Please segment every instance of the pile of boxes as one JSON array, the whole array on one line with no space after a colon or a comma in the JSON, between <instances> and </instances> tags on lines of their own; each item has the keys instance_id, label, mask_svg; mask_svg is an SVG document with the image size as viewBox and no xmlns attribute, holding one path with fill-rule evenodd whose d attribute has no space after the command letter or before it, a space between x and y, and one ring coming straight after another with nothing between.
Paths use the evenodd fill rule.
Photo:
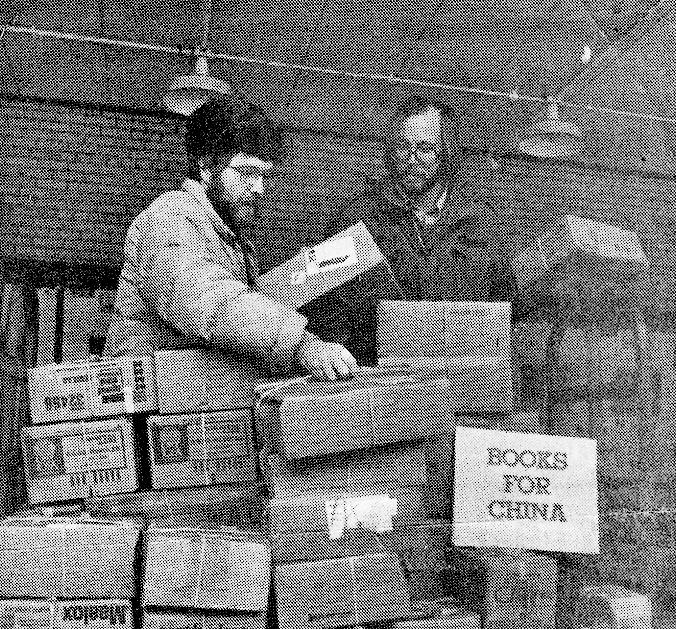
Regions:
<instances>
[{"instance_id":1,"label":"pile of boxes","mask_svg":"<svg viewBox=\"0 0 676 629\"><path fill-rule=\"evenodd\" d=\"M391 273L363 226L359 225L308 251L262 278L261 289L294 307L311 308L342 291L340 300L372 283L381 289L378 316L379 367L364 370L350 381L319 383L304 377L276 381L238 357L209 349L162 350L153 357L112 359L38 368L30 376L32 424L22 431L29 502L44 511L8 518L0 527L0 615L38 627L142 623L146 629L261 629L275 623L282 629L329 628L386 623L394 629L521 627L555 628L558 562L547 554L507 549L461 549L452 547L453 435L458 424L511 430L510 305L502 303L414 303L394 301ZM75 509L69 517L53 514Z\"/></svg>"}]
</instances>

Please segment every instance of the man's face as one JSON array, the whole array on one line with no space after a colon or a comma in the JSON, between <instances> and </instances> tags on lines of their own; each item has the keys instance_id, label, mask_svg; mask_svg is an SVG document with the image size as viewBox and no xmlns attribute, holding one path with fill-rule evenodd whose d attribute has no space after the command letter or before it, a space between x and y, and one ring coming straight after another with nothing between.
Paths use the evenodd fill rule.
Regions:
<instances>
[{"instance_id":1,"label":"man's face","mask_svg":"<svg viewBox=\"0 0 676 629\"><path fill-rule=\"evenodd\" d=\"M205 183L206 192L216 210L221 214L225 213L229 216L233 226L239 229L247 229L254 226L259 219L262 201L265 190L265 183L270 174L273 167L272 163L244 153L237 153L230 159L216 159L208 169L210 176Z\"/></svg>"},{"instance_id":2,"label":"man's face","mask_svg":"<svg viewBox=\"0 0 676 629\"><path fill-rule=\"evenodd\" d=\"M404 119L400 127L394 146L394 158L396 177L405 190L410 194L416 195L425 191L433 185L438 175L440 167L441 141L441 122L439 110L431 108L423 112Z\"/></svg>"}]
</instances>

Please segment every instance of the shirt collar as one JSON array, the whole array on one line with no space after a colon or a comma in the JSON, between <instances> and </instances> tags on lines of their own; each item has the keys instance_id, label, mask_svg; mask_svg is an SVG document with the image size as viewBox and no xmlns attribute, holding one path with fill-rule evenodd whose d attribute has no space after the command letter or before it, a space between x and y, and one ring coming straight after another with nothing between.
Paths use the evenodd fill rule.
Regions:
<instances>
[{"instance_id":1,"label":"shirt collar","mask_svg":"<svg viewBox=\"0 0 676 629\"><path fill-rule=\"evenodd\" d=\"M215 210L207 195L203 185L199 181L188 178L183 181L181 188L195 198L206 212L216 231L230 243L237 243L238 241L234 233L225 223Z\"/></svg>"}]
</instances>

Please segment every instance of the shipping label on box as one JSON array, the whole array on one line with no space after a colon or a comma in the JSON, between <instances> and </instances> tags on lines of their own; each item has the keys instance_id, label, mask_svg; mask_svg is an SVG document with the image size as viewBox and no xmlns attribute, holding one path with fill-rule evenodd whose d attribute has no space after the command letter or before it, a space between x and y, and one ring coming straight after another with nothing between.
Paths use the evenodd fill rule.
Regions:
<instances>
[{"instance_id":1,"label":"shipping label on box","mask_svg":"<svg viewBox=\"0 0 676 629\"><path fill-rule=\"evenodd\" d=\"M262 456L266 481L273 496L277 498L334 491L371 491L376 484L380 487L417 487L424 486L428 479L425 456L425 446L419 442L414 444L398 444L368 451L359 451L347 453L340 453L335 456L289 462L277 455Z\"/></svg>"},{"instance_id":2,"label":"shipping label on box","mask_svg":"<svg viewBox=\"0 0 676 629\"><path fill-rule=\"evenodd\" d=\"M268 389L259 400L256 411L265 413L275 444L287 459L310 457L423 438L451 429L455 420L449 398L452 394L447 381L432 380L406 375L395 375L378 372L355 377L351 380L325 383L303 381Z\"/></svg>"},{"instance_id":3,"label":"shipping label on box","mask_svg":"<svg viewBox=\"0 0 676 629\"><path fill-rule=\"evenodd\" d=\"M127 417L89 422L67 422L23 427L22 432L22 447L28 497L31 503L36 504L84 498L94 495L106 495L135 490L138 486L135 448L132 422Z\"/></svg>"},{"instance_id":4,"label":"shipping label on box","mask_svg":"<svg viewBox=\"0 0 676 629\"><path fill-rule=\"evenodd\" d=\"M183 520L183 516L191 516L197 522L218 524L224 526L252 527L262 522L264 505L263 490L261 486L233 486L216 485L211 487L188 488L140 492L99 497L93 497L85 500L85 510L96 517L129 516L151 520L164 519L168 521L176 521Z\"/></svg>"},{"instance_id":5,"label":"shipping label on box","mask_svg":"<svg viewBox=\"0 0 676 629\"><path fill-rule=\"evenodd\" d=\"M483 622L483 629L503 629L507 627L518 627L522 629L554 629L556 614L557 578L557 564L553 558L526 551L512 551L496 549L458 549L450 559L447 576L452 595L472 610L481 614Z\"/></svg>"},{"instance_id":6,"label":"shipping label on box","mask_svg":"<svg viewBox=\"0 0 676 629\"><path fill-rule=\"evenodd\" d=\"M140 534L140 526L133 522L82 520L70 518L8 518L0 524L0 598L53 598L76 599L81 598L102 599L115 598L130 599L136 597L136 555Z\"/></svg>"},{"instance_id":7,"label":"shipping label on box","mask_svg":"<svg viewBox=\"0 0 676 629\"><path fill-rule=\"evenodd\" d=\"M401 299L402 293L385 258L363 223L359 222L322 243L303 251L291 259L258 278L257 283L258 290L275 300L292 308L300 308L340 287L349 288L348 283L358 279L358 284L351 293L357 299L367 297L374 299Z\"/></svg>"},{"instance_id":8,"label":"shipping label on box","mask_svg":"<svg viewBox=\"0 0 676 629\"><path fill-rule=\"evenodd\" d=\"M507 302L434 302L388 301L380 301L377 307L377 344L379 357L443 357L450 358L471 357L496 357L509 360L511 353L511 304Z\"/></svg>"},{"instance_id":9,"label":"shipping label on box","mask_svg":"<svg viewBox=\"0 0 676 629\"><path fill-rule=\"evenodd\" d=\"M564 552L599 553L598 499L596 465L596 444L595 440L458 427L456 431L455 452L453 519L454 524L453 543L458 546L523 548Z\"/></svg>"},{"instance_id":10,"label":"shipping label on box","mask_svg":"<svg viewBox=\"0 0 676 629\"><path fill-rule=\"evenodd\" d=\"M410 598L406 582L396 555L382 553L324 561L281 565L275 568L275 584L279 629L306 629L310 627L330 628L365 624L409 617L411 611Z\"/></svg>"},{"instance_id":11,"label":"shipping label on box","mask_svg":"<svg viewBox=\"0 0 676 629\"><path fill-rule=\"evenodd\" d=\"M217 350L195 349L185 350L166 350L155 352L158 405L160 414L190 413L250 408L254 401L254 388L261 379L267 375L261 368L249 360Z\"/></svg>"},{"instance_id":12,"label":"shipping label on box","mask_svg":"<svg viewBox=\"0 0 676 629\"><path fill-rule=\"evenodd\" d=\"M243 482L255 483L257 479L257 458L253 448L251 410L238 410L196 414L153 416L148 419L149 442L152 486L156 489Z\"/></svg>"},{"instance_id":13,"label":"shipping label on box","mask_svg":"<svg viewBox=\"0 0 676 629\"><path fill-rule=\"evenodd\" d=\"M558 220L554 227L539 238L515 257L511 264L519 289L523 292L531 290L539 281L570 262L575 271L593 279L602 279L606 281L611 278L631 277L645 272L648 267L648 261L637 234L614 226L571 215L565 215Z\"/></svg>"},{"instance_id":14,"label":"shipping label on box","mask_svg":"<svg viewBox=\"0 0 676 629\"><path fill-rule=\"evenodd\" d=\"M59 601L11 600L0 600L0 627L5 627L17 629L82 629L86 627L93 629L110 629L111 627L130 628L134 626L131 601L125 600L81 600Z\"/></svg>"},{"instance_id":15,"label":"shipping label on box","mask_svg":"<svg viewBox=\"0 0 676 629\"><path fill-rule=\"evenodd\" d=\"M234 538L232 533L197 529L149 529L146 535L146 551L142 601L143 606L151 606L249 612L263 612L267 609L270 584L270 547L264 543L249 541L244 534Z\"/></svg>"},{"instance_id":16,"label":"shipping label on box","mask_svg":"<svg viewBox=\"0 0 676 629\"><path fill-rule=\"evenodd\" d=\"M108 416L156 411L158 407L154 365L152 357L117 357L98 360L48 365L29 370L29 386L31 417L33 424L74 420Z\"/></svg>"},{"instance_id":17,"label":"shipping label on box","mask_svg":"<svg viewBox=\"0 0 676 629\"><path fill-rule=\"evenodd\" d=\"M155 610L143 609L142 629L266 629L267 623L267 614L263 612L253 613L224 614L211 612L207 613L185 610Z\"/></svg>"}]
</instances>

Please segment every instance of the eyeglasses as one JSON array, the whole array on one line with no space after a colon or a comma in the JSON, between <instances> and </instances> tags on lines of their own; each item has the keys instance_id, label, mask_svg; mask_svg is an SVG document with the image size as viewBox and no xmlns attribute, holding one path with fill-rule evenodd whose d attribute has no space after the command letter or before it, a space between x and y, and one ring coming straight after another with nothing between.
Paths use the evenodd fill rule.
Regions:
<instances>
[{"instance_id":1,"label":"eyeglasses","mask_svg":"<svg viewBox=\"0 0 676 629\"><path fill-rule=\"evenodd\" d=\"M406 161L410 159L411 155L415 154L418 159L423 162L428 163L435 161L438 157L440 152L436 145L432 143L424 141L418 143L414 146L406 142L401 141L395 145L394 151L397 158L403 161Z\"/></svg>"},{"instance_id":2,"label":"eyeglasses","mask_svg":"<svg viewBox=\"0 0 676 629\"><path fill-rule=\"evenodd\" d=\"M227 166L238 174L241 180L249 185L249 187L254 188L259 181L263 184L265 189L273 188L274 182L274 176L268 172L264 172L257 168L244 166Z\"/></svg>"}]
</instances>

